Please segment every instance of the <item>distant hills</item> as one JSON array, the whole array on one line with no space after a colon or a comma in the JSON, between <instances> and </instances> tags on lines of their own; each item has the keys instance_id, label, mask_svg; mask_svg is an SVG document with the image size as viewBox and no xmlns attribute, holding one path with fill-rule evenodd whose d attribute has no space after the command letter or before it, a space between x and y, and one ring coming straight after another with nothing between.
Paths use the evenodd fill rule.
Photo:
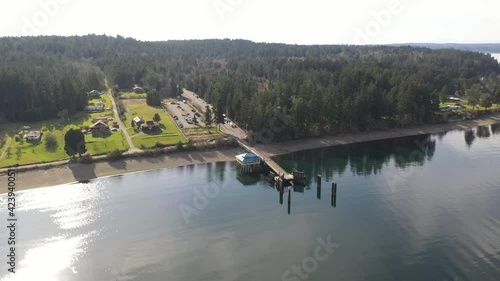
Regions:
<instances>
[{"instance_id":1,"label":"distant hills","mask_svg":"<svg viewBox=\"0 0 500 281\"><path fill-rule=\"evenodd\" d=\"M404 44L392 44L392 46L406 46L425 47L433 49L454 49L468 51L473 51L487 53L500 53L500 43L496 43L480 44L476 43L472 44L460 43L406 43Z\"/></svg>"}]
</instances>

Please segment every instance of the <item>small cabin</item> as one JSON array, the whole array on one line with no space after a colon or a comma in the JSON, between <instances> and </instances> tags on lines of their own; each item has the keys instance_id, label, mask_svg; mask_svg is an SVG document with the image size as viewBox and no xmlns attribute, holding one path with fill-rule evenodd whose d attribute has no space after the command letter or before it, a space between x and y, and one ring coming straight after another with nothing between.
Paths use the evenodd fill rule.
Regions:
<instances>
[{"instance_id":1,"label":"small cabin","mask_svg":"<svg viewBox=\"0 0 500 281\"><path fill-rule=\"evenodd\" d=\"M244 154L238 155L237 154L236 159L239 165L241 171L245 173L251 173L260 171L262 160L260 157L253 153L246 153Z\"/></svg>"}]
</instances>

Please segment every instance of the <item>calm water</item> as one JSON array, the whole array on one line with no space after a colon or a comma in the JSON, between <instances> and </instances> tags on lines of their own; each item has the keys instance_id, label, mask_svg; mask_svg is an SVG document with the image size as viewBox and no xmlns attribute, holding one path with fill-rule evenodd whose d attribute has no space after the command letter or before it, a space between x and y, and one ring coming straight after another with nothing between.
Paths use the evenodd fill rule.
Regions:
<instances>
[{"instance_id":1,"label":"calm water","mask_svg":"<svg viewBox=\"0 0 500 281\"><path fill-rule=\"evenodd\" d=\"M288 215L288 191L280 205L280 193L260 177L237 176L235 163L221 163L155 171L96 180L88 184L73 184L18 193L18 243L18 271L15 275L6 274L6 242L1 242L2 280L97 280L110 281L133 280L366 280L500 280L500 125L469 131L457 131L439 135L400 139L297 153L277 160L289 169L295 167L305 170L310 182L307 187L291 189L291 207ZM337 181L339 188L335 202L331 202L331 181ZM316 189L316 174L323 174L321 193ZM5 207L6 196L2 194L0 202ZM3 226L0 235L7 237Z\"/></svg>"},{"instance_id":2,"label":"calm water","mask_svg":"<svg viewBox=\"0 0 500 281\"><path fill-rule=\"evenodd\" d=\"M495 58L496 58L498 62L499 61L500 63L500 54L498 53L494 53L490 54Z\"/></svg>"}]
</instances>

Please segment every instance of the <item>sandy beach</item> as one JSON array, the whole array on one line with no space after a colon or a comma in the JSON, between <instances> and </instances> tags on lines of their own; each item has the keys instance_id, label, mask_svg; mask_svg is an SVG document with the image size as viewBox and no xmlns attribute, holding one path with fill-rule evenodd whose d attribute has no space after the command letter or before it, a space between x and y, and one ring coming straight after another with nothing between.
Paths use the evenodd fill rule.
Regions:
<instances>
[{"instance_id":1,"label":"sandy beach","mask_svg":"<svg viewBox=\"0 0 500 281\"><path fill-rule=\"evenodd\" d=\"M210 163L214 162L233 161L235 156L244 150L236 148L214 151L192 152L182 152L156 157L133 158L112 162L100 162L88 165L84 164L69 164L57 167L19 172L16 178L16 190L19 191L29 189L53 186L75 182L87 181L96 178L130 173L142 171L155 170L159 169ZM5 182L6 174L0 175L1 182ZM3 189L1 193L5 193Z\"/></svg>"},{"instance_id":2,"label":"sandy beach","mask_svg":"<svg viewBox=\"0 0 500 281\"><path fill-rule=\"evenodd\" d=\"M100 162L88 165L82 164L64 164L59 166L19 172L16 181L18 191L28 189L52 186L68 183L86 181L101 177L151 170L217 162L233 161L236 155L245 152L240 147L215 151L181 152L155 157L132 158L114 162ZM437 133L453 130L463 129L500 123L500 113L486 117L472 120L421 126L383 131L377 131L353 133L329 137L290 141L281 143L263 144L255 145L259 150L273 156L286 154L304 150L363 142L417 135ZM5 172L0 177L0 183L5 181Z\"/></svg>"}]
</instances>

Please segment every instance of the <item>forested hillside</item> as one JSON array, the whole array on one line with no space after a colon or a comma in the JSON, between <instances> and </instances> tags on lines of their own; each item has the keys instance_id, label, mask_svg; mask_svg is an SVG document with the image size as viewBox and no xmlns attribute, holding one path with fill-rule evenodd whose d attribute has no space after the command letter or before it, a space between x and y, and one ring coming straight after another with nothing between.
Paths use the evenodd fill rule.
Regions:
<instances>
[{"instance_id":1,"label":"forested hillside","mask_svg":"<svg viewBox=\"0 0 500 281\"><path fill-rule=\"evenodd\" d=\"M149 89L155 89L164 97L178 95L178 85L196 92L213 104L216 109L225 112L242 126L257 131L267 125L277 107L287 111L291 118L289 128L275 136L277 140L315 136L353 130L365 130L385 126L401 126L434 121L440 97L464 91L480 82L481 77L496 79L500 72L499 63L488 55L473 52L453 50L432 50L427 48L384 46L303 46L277 44L262 44L241 40L218 40L142 42L127 38L90 35L83 37L0 38L0 111L5 113L10 120L35 120L54 117L59 110L68 109L72 114L86 106L86 91L104 88L104 78L108 79L110 86L129 89L136 84ZM498 88L489 93L496 102L500 102Z\"/></svg>"}]
</instances>

